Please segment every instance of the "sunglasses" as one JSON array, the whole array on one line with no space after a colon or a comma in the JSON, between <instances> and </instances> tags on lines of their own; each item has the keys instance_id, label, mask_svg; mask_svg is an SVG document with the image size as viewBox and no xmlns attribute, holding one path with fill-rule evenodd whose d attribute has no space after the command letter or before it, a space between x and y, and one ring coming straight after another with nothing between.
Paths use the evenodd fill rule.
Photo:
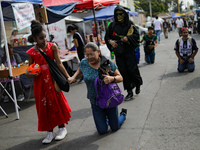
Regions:
<instances>
[{"instance_id":1,"label":"sunglasses","mask_svg":"<svg viewBox=\"0 0 200 150\"><path fill-rule=\"evenodd\" d=\"M117 17L119 14L121 16L125 13L116 13Z\"/></svg>"}]
</instances>

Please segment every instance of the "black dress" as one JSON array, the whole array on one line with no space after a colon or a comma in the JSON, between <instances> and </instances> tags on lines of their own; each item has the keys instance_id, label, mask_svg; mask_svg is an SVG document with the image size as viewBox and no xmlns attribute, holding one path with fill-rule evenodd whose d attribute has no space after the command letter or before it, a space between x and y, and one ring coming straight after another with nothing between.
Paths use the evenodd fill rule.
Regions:
<instances>
[{"instance_id":1,"label":"black dress","mask_svg":"<svg viewBox=\"0 0 200 150\"><path fill-rule=\"evenodd\" d=\"M135 54L135 48L137 48L139 44L139 33L137 29L135 28L134 23L130 21L127 13L122 7L118 6L115 9L114 13L114 17L115 21L110 24L106 33L105 37L105 41L110 51L114 51L116 57L116 61L118 68L120 72L123 77L123 81L124 89L127 90L132 90L134 87L142 85L143 83L137 64L137 62ZM116 11L118 10L122 10L125 14L124 24L117 21ZM118 47L117 48L113 48L111 44L109 44L109 40L116 40L118 45ZM128 42L122 42L121 39L123 36L127 36L128 40Z\"/></svg>"}]
</instances>

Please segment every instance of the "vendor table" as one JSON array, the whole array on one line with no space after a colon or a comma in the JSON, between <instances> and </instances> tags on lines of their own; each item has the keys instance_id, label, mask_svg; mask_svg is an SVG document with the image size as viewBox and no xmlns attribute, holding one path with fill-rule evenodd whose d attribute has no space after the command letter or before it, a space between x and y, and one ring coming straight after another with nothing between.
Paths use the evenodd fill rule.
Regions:
<instances>
[{"instance_id":1,"label":"vendor table","mask_svg":"<svg viewBox=\"0 0 200 150\"><path fill-rule=\"evenodd\" d=\"M67 62L70 67L71 67L72 71L74 71L78 69L78 65L80 62L79 58L78 57L77 52L71 52L69 53L68 54L68 55L61 56L61 61L62 63Z\"/></svg>"},{"instance_id":2,"label":"vendor table","mask_svg":"<svg viewBox=\"0 0 200 150\"><path fill-rule=\"evenodd\" d=\"M3 86L1 82L0 81L0 85L3 89L3 90L0 95L0 99L1 99L1 95L2 97L4 91L6 92L13 102L15 102L11 95L10 95L6 89L7 84L9 77L9 70L0 70L0 79L4 79L6 78L7 80L4 88L4 86ZM16 77L17 76L25 73L28 67L28 64L24 65L21 65L23 66L17 67L12 69L13 77ZM7 118L8 116L1 106L0 107L0 108L5 115ZM18 109L20 109L20 108L17 104Z\"/></svg>"}]
</instances>

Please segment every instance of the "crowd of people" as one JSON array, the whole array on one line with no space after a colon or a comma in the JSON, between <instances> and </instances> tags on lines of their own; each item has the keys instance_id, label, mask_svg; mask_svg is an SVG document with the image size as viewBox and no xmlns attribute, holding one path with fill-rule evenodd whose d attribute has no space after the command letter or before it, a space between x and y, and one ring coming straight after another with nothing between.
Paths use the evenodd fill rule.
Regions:
<instances>
[{"instance_id":1,"label":"crowd of people","mask_svg":"<svg viewBox=\"0 0 200 150\"><path fill-rule=\"evenodd\" d=\"M99 134L104 134L108 132L108 127L109 125L112 131L118 131L126 119L127 115L127 109L123 108L118 115L118 107L109 108L105 109L98 106L96 98L97 95L95 89L94 81L99 75L99 70L103 57L96 43L92 42L86 43L82 35L78 30L78 26L72 25L68 26L67 32L73 34L73 42L77 49L78 56L80 60L79 69L71 76L69 75L61 61L58 52L58 48L56 44L47 41L46 32L42 25L38 21L34 20L31 23L31 34L27 40L31 43L35 43L34 47L30 48L27 52L29 60L29 65L38 63L42 70L40 75L31 73L31 70L27 70L25 74L27 77L34 78L34 93L38 119L38 131L47 131L47 135L42 142L43 144L51 143L53 139L58 140L64 139L67 133L67 130L65 126L70 121L71 115L71 109L62 91L58 92L56 89L56 84L54 79L51 74L50 69L45 59L38 50L38 48L45 52L50 58L56 62L57 66L63 74L68 80L69 84L76 82L79 77L81 77L80 82L84 79L87 89L87 97L91 105L93 117L97 130ZM172 30L176 27L179 32L180 37L176 42L174 50L178 58L178 71L182 72L187 68L189 72L193 72L195 68L194 62L194 58L198 51L198 48L194 39L188 36L188 25L186 21L179 18L175 21L170 23L165 19L163 23L156 18L152 26L148 28L148 32L140 41L139 33L134 24L129 18L128 14L123 7L117 6L114 11L114 21L110 23L105 35L105 41L109 50L114 53L116 60L116 64L111 61L108 62L114 75L106 74L103 75L104 84L117 83L123 82L123 88L128 92L124 99L126 101L132 100L135 88L135 94L140 94L140 88L143 82L134 52L140 43L144 41L145 61L149 64L153 64L155 61L155 48L161 42L160 34L163 27L165 38L168 38L168 28L172 26ZM17 55L12 53L12 46L8 45L12 62L21 63ZM54 135L53 131L56 126L60 129L56 136Z\"/></svg>"}]
</instances>

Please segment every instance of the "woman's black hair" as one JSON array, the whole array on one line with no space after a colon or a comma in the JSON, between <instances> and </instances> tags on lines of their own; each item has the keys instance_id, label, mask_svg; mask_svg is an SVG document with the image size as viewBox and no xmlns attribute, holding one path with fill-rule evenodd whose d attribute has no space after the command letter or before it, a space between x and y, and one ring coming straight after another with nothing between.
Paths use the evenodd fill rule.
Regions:
<instances>
[{"instance_id":1,"label":"woman's black hair","mask_svg":"<svg viewBox=\"0 0 200 150\"><path fill-rule=\"evenodd\" d=\"M68 26L67 29L67 33L69 33L73 30L78 30L78 26L74 25L76 24L72 24Z\"/></svg>"},{"instance_id":2,"label":"woman's black hair","mask_svg":"<svg viewBox=\"0 0 200 150\"><path fill-rule=\"evenodd\" d=\"M31 33L32 33L28 38L28 42L33 43L34 41L33 37L37 38L36 37L43 31L45 31L45 30L40 22L36 20L32 20L31 23Z\"/></svg>"}]
</instances>

